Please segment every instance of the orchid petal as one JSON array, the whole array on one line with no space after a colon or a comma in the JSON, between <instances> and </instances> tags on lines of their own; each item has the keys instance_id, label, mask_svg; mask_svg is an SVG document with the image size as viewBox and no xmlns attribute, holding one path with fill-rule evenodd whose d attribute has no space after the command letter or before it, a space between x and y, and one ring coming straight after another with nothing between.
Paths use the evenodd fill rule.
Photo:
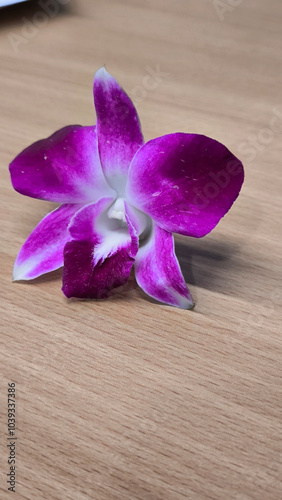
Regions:
<instances>
[{"instance_id":1,"label":"orchid petal","mask_svg":"<svg viewBox=\"0 0 282 500\"><path fill-rule=\"evenodd\" d=\"M62 128L49 137L34 143L19 154L10 165L11 178L14 189L24 195L60 203L87 203L95 201L103 196L111 196L113 192L107 183L103 174L98 153L96 127L90 126L84 127L77 125Z\"/></svg>"},{"instance_id":2,"label":"orchid petal","mask_svg":"<svg viewBox=\"0 0 282 500\"><path fill-rule=\"evenodd\" d=\"M103 170L106 177L109 183L117 192L119 196L123 196L125 189L127 173L132 159L136 152L144 142L137 112L132 102L128 96L113 77L103 67L96 72L94 82L94 100L97 117L97 128L99 152Z\"/></svg>"},{"instance_id":3,"label":"orchid petal","mask_svg":"<svg viewBox=\"0 0 282 500\"><path fill-rule=\"evenodd\" d=\"M137 237L132 226L129 233L127 226L120 226L120 221L109 218L109 211L113 199L103 198L96 203L90 204L84 207L75 215L69 227L70 236L74 239L66 244L64 252L63 293L68 297L89 298L106 298L112 289L126 283L130 273L138 247Z\"/></svg>"},{"instance_id":4,"label":"orchid petal","mask_svg":"<svg viewBox=\"0 0 282 500\"><path fill-rule=\"evenodd\" d=\"M148 142L138 151L133 160L128 174L127 195L128 201L147 214L161 227L168 231L196 237L202 237L211 231L228 211L237 197L243 182L244 174L242 163L222 144L210 138L201 135L176 133L163 136Z\"/></svg>"},{"instance_id":5,"label":"orchid petal","mask_svg":"<svg viewBox=\"0 0 282 500\"><path fill-rule=\"evenodd\" d=\"M60 268L63 264L63 250L66 243L69 239L68 226L72 217L81 207L81 205L73 204L68 205L63 205L45 216L33 231L27 239L20 251L15 262L13 272L13 280L29 280L37 277L43 274Z\"/></svg>"},{"instance_id":6,"label":"orchid petal","mask_svg":"<svg viewBox=\"0 0 282 500\"><path fill-rule=\"evenodd\" d=\"M167 304L185 309L191 309L194 305L189 291L186 285L176 256L174 250L174 239L172 234L162 229L155 223L152 229L151 235L147 242L140 247L135 260L135 274L138 285L150 296L159 301Z\"/></svg>"}]
</instances>

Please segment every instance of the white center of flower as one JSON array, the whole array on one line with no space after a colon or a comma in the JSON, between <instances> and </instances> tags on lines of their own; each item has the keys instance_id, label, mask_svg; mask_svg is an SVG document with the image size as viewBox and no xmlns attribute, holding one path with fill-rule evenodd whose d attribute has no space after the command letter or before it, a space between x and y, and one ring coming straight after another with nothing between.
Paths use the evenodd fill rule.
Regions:
<instances>
[{"instance_id":1,"label":"white center of flower","mask_svg":"<svg viewBox=\"0 0 282 500\"><path fill-rule=\"evenodd\" d=\"M126 222L125 211L124 203L124 199L120 197L115 201L115 202L110 208L108 212L108 217L112 219L115 219L121 221Z\"/></svg>"},{"instance_id":2,"label":"white center of flower","mask_svg":"<svg viewBox=\"0 0 282 500\"><path fill-rule=\"evenodd\" d=\"M106 226L110 231L125 231L128 235L128 226L125 213L125 201L126 201L124 197L118 197L108 210L106 214L107 219ZM146 214L131 205L127 201L129 212L130 222L138 233L140 245L141 243L146 240L152 229L152 225L150 217Z\"/></svg>"}]
</instances>

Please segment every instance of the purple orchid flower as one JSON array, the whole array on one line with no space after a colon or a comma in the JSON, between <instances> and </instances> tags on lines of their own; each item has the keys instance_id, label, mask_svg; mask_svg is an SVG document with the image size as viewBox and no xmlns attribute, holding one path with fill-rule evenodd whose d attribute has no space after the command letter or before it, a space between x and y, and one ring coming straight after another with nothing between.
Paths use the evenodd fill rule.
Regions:
<instances>
[{"instance_id":1,"label":"purple orchid flower","mask_svg":"<svg viewBox=\"0 0 282 500\"><path fill-rule=\"evenodd\" d=\"M16 259L13 272L13 280L29 280L63 266L63 292L68 297L91 298L106 298L112 289L126 283L133 265L138 285L149 295L164 303L186 309L192 308L194 304L186 285L174 249L173 232L193 237L203 237L213 229L230 208L240 192L244 176L242 164L223 144L202 135L181 133L169 134L144 143L137 112L129 97L105 68L97 70L94 81L94 99L97 117L97 126L67 126L47 138L34 143L18 155L11 163L10 170L13 188L21 194L58 203L60 207L46 215L26 240Z\"/></svg>"}]
</instances>

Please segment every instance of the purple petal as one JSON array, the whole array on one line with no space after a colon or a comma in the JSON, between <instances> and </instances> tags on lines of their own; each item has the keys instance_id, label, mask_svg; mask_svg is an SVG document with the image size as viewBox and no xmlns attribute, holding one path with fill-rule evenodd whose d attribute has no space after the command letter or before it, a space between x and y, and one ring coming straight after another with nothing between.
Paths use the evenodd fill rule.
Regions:
<instances>
[{"instance_id":1,"label":"purple petal","mask_svg":"<svg viewBox=\"0 0 282 500\"><path fill-rule=\"evenodd\" d=\"M95 227L97 224L97 220L100 215L108 209L113 202L115 198L106 197L108 198L102 198L98 201L96 203L92 203L82 207L76 214L69 226L69 233L72 239L79 240L92 241L93 244L100 243L103 239L103 233L102 235L103 228L99 231L95 231Z\"/></svg>"},{"instance_id":2,"label":"purple petal","mask_svg":"<svg viewBox=\"0 0 282 500\"><path fill-rule=\"evenodd\" d=\"M130 273L138 247L137 242L137 237L132 226L129 233L127 227L119 227L120 222L109 218L108 214L112 200L106 198L82 208L74 217L69 227L69 231L73 239L66 244L64 252L63 291L67 297L90 298L106 298L112 289L126 283Z\"/></svg>"},{"instance_id":3,"label":"purple petal","mask_svg":"<svg viewBox=\"0 0 282 500\"><path fill-rule=\"evenodd\" d=\"M146 143L138 152L133 160L128 174L127 199L139 209L147 213L165 230L195 237L202 237L211 231L230 208L238 196L244 177L243 165L224 145L210 138L200 135L193 134L176 133L157 138Z\"/></svg>"},{"instance_id":4,"label":"purple petal","mask_svg":"<svg viewBox=\"0 0 282 500\"><path fill-rule=\"evenodd\" d=\"M76 125L62 128L49 137L33 144L20 153L10 164L10 171L13 186L15 190L24 195L61 203L87 203L95 201L103 196L111 196L113 192L107 183L103 174L98 153L96 128L91 126L83 127Z\"/></svg>"},{"instance_id":5,"label":"purple petal","mask_svg":"<svg viewBox=\"0 0 282 500\"><path fill-rule=\"evenodd\" d=\"M20 251L14 265L13 276L13 280L29 280L37 277L43 274L57 269L63 265L63 250L65 245L69 238L68 226L72 217L81 207L81 205L63 205L44 217L27 239Z\"/></svg>"},{"instance_id":6,"label":"purple petal","mask_svg":"<svg viewBox=\"0 0 282 500\"><path fill-rule=\"evenodd\" d=\"M115 188L121 197L124 193L127 173L132 159L136 152L144 142L137 112L131 100L113 77L103 67L96 72L94 83L94 99L97 117L97 130L99 151L103 170L110 185Z\"/></svg>"},{"instance_id":7,"label":"purple petal","mask_svg":"<svg viewBox=\"0 0 282 500\"><path fill-rule=\"evenodd\" d=\"M179 264L174 251L174 242L173 235L154 224L150 238L147 243L140 247L135 262L135 270L136 280L139 286L149 295L155 299L170 305L179 307L185 309L191 309L194 305L192 299L181 272Z\"/></svg>"}]
</instances>

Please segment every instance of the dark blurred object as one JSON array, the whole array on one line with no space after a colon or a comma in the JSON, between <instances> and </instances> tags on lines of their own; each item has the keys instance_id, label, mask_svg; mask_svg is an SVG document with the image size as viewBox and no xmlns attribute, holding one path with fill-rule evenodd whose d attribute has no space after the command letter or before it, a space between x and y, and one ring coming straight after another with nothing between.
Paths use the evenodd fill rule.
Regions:
<instances>
[{"instance_id":1,"label":"dark blurred object","mask_svg":"<svg viewBox=\"0 0 282 500\"><path fill-rule=\"evenodd\" d=\"M0 0L0 8L24 2L28 1L30 0Z\"/></svg>"},{"instance_id":2,"label":"dark blurred object","mask_svg":"<svg viewBox=\"0 0 282 500\"><path fill-rule=\"evenodd\" d=\"M0 0L0 31L2 27L7 28L7 26L13 27L20 26L23 30L26 25L32 23L37 27L40 23L43 24L47 18L51 21L58 16L63 15L69 15L73 13L73 0Z\"/></svg>"}]
</instances>

